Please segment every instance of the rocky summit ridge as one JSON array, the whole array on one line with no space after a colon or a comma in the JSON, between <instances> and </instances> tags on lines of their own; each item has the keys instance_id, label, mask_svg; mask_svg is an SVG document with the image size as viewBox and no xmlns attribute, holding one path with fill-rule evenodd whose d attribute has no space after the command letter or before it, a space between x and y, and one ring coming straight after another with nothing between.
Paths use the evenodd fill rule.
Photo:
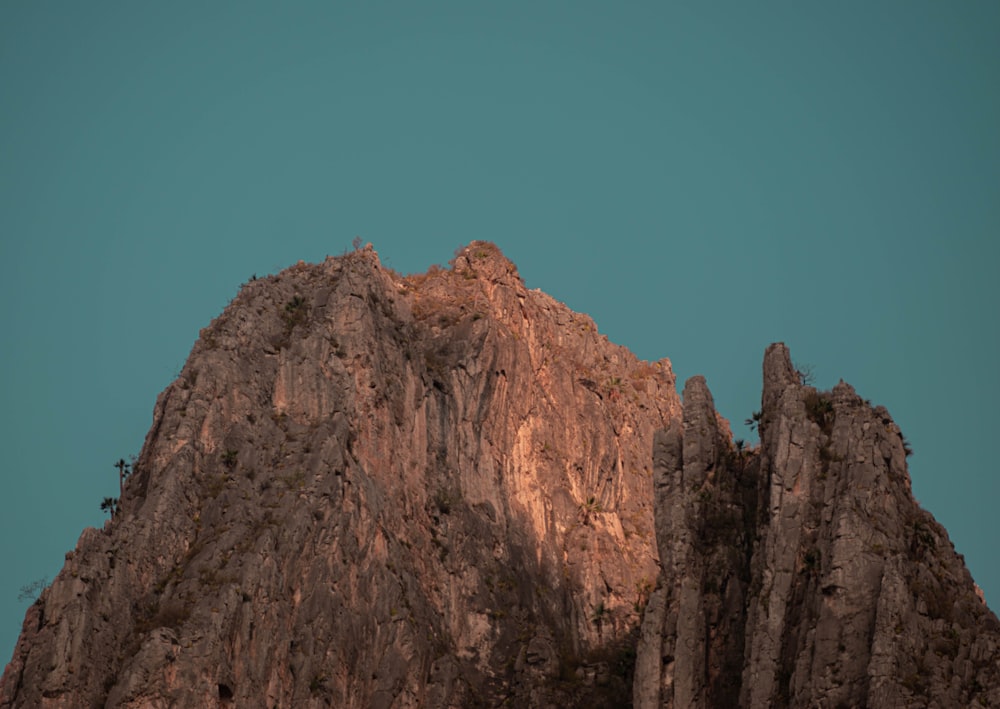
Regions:
<instances>
[{"instance_id":1,"label":"rocky summit ridge","mask_svg":"<svg viewBox=\"0 0 1000 709\"><path fill-rule=\"evenodd\" d=\"M943 529L912 499L902 436L885 408L869 406L845 383L826 393L802 384L783 345L772 345L765 354L759 449L737 446L702 377L686 382L682 405L669 361L644 362L598 333L593 321L523 283L515 267L492 243L474 242L458 251L449 266L406 278L383 266L371 246L246 283L221 316L202 331L181 374L156 400L153 423L115 513L103 529L85 529L60 574L26 614L22 634L0 683L0 707L462 707L466 706L891 707L1000 706L1000 624L981 599Z\"/></svg>"},{"instance_id":2,"label":"rocky summit ridge","mask_svg":"<svg viewBox=\"0 0 1000 709\"><path fill-rule=\"evenodd\" d=\"M873 407L842 381L828 393L803 385L784 344L771 345L765 353L759 449L749 455L730 444L728 433L718 430L711 395L702 377L692 377L684 387L683 415L656 434L653 450L657 540L662 572L644 615L635 676L635 707L1000 707L1000 624L984 603L945 530L914 501L906 466L906 442L884 406Z\"/></svg>"}]
</instances>

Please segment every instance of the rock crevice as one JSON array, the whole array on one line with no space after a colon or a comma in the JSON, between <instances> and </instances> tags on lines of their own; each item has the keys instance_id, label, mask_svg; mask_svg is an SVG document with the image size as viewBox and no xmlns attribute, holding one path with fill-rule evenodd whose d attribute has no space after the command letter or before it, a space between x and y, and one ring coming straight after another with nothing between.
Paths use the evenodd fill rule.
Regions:
<instances>
[{"instance_id":1,"label":"rock crevice","mask_svg":"<svg viewBox=\"0 0 1000 709\"><path fill-rule=\"evenodd\" d=\"M843 382L827 393L801 384L784 344L769 346L764 359L759 448L748 453L729 444L712 426L711 398L701 377L689 380L684 391L683 422L658 433L654 450L657 536L662 572L644 619L639 646L634 697L636 707L992 706L1000 702L1000 625L975 592L974 584L943 530L912 498L905 461L906 447L898 427L883 407L872 407ZM979 648L990 648L987 661Z\"/></svg>"},{"instance_id":2,"label":"rock crevice","mask_svg":"<svg viewBox=\"0 0 1000 709\"><path fill-rule=\"evenodd\" d=\"M592 319L523 284L513 264L491 243L474 242L458 251L449 266L406 277L384 267L371 247L248 282L221 315L202 331L180 376L157 398L152 425L113 520L83 532L58 577L26 614L22 634L0 683L0 707L438 707L483 706L637 707L1000 706L1000 624L985 606L943 529L911 498L903 437L885 409L868 405L845 383L826 393L802 385L783 344L765 353L759 449L735 444L703 378L689 379L679 400L669 361L644 362L598 333Z\"/></svg>"},{"instance_id":3,"label":"rock crevice","mask_svg":"<svg viewBox=\"0 0 1000 709\"><path fill-rule=\"evenodd\" d=\"M512 701L570 706L629 694L635 629L657 570L649 457L654 431L681 411L669 362L645 363L597 333L592 321L540 292L526 289L514 266L493 244L474 242L458 252L449 267L405 277L383 267L370 246L316 265L300 264L274 276L248 282L221 316L203 331L180 375L157 400L153 425L123 496L122 511L102 530L86 530L58 577L32 610L0 688L0 706L82 707L209 706L221 701L240 706L459 706Z\"/></svg>"}]
</instances>

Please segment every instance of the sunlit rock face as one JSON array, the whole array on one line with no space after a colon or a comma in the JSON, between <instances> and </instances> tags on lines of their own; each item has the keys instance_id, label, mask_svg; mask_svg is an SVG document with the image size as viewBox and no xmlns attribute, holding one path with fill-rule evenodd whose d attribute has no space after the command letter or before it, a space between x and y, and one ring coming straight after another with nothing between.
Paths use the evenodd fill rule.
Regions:
<instances>
[{"instance_id":1,"label":"sunlit rock face","mask_svg":"<svg viewBox=\"0 0 1000 709\"><path fill-rule=\"evenodd\" d=\"M775 344L765 353L759 450L741 451L715 428L712 399L702 378L696 376L685 385L682 417L656 436L654 463L657 538L662 572L645 614L638 651L634 698L636 707L959 707L1000 707L1000 624L986 606L945 532L913 499L906 467L906 443L884 407L872 407L843 382L827 393L802 385L784 345Z\"/></svg>"},{"instance_id":2,"label":"sunlit rock face","mask_svg":"<svg viewBox=\"0 0 1000 709\"><path fill-rule=\"evenodd\" d=\"M371 247L246 283L220 317L204 329L178 379L156 401L153 423L115 516L102 530L86 529L58 577L26 614L23 632L0 684L0 707L726 707L1000 707L1000 629L942 528L915 503L910 492L905 441L884 407L871 407L843 382L827 393L803 385L783 344L765 353L759 448L735 443L702 376L687 381L681 406L669 361L643 362L599 334L593 322L539 291L527 291L514 266L492 243L472 242L445 267L405 278L382 266Z\"/></svg>"},{"instance_id":3,"label":"sunlit rock face","mask_svg":"<svg viewBox=\"0 0 1000 709\"><path fill-rule=\"evenodd\" d=\"M382 266L371 247L246 283L221 316L203 331L179 377L158 398L151 428L115 519L102 530L85 530L61 574L31 610L0 690L0 706L161 706L322 707L491 706L505 699L528 705L584 706L629 703L637 626L658 572L651 487L653 434L681 415L669 360L647 364L599 334L593 322L541 292L526 289L515 268L491 243L475 242L457 252L449 267L405 278Z\"/></svg>"}]
</instances>

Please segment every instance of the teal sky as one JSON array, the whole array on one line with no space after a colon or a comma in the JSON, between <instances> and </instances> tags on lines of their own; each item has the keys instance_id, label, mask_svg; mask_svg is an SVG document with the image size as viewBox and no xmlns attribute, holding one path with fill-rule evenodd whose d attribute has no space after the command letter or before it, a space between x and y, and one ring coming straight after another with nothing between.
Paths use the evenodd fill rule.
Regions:
<instances>
[{"instance_id":1,"label":"teal sky","mask_svg":"<svg viewBox=\"0 0 1000 709\"><path fill-rule=\"evenodd\" d=\"M198 334L251 276L344 251L356 235L373 243L386 264L404 272L422 271L473 238L492 240L516 263L527 283L594 317L601 331L646 359L670 357L680 379L704 373L722 413L738 425L759 405L762 354L768 342L783 340L825 387L844 379L891 411L916 451L910 460L915 496L945 525L994 609L1000 602L997 510L1000 488L993 443L1000 428L1000 278L1000 3L994 2L539 2L59 2L11 0L0 4L0 391L0 501L0 665L10 657L27 603L16 601L20 586L56 574L83 527L101 525L100 499L117 491L112 461L140 450L156 396L177 374Z\"/></svg>"}]
</instances>

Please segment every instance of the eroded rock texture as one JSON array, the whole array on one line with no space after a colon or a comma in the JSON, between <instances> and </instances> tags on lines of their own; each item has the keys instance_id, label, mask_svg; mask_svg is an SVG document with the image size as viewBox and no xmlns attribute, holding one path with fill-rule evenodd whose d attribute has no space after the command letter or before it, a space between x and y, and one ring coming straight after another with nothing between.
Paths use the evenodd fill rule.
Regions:
<instances>
[{"instance_id":1,"label":"eroded rock texture","mask_svg":"<svg viewBox=\"0 0 1000 709\"><path fill-rule=\"evenodd\" d=\"M902 436L885 409L864 403L846 383L824 393L801 385L782 344L765 354L760 449L737 448L701 377L687 381L682 411L669 361L647 364L597 334L593 321L523 284L514 267L491 243L475 242L458 252L450 267L404 278L382 266L371 247L247 283L223 314L202 332L179 378L160 395L136 471L126 482L121 510L102 530L86 529L55 582L27 612L21 638L0 683L0 707L299 707L628 706L649 707L1000 707L1000 625L981 600L944 530L911 498Z\"/></svg>"},{"instance_id":2,"label":"eroded rock texture","mask_svg":"<svg viewBox=\"0 0 1000 709\"><path fill-rule=\"evenodd\" d=\"M632 660L640 614L658 571L650 490L653 433L681 414L669 362L644 363L598 334L592 320L523 285L513 265L491 244L476 242L458 253L450 268L404 278L382 267L371 247L248 283L221 316L202 332L180 377L161 394L135 474L127 481L122 510L103 530L86 529L57 579L28 613L20 640L0 686L2 707L341 707L492 706L508 700L527 706L617 705L630 696Z\"/></svg>"},{"instance_id":3,"label":"eroded rock texture","mask_svg":"<svg viewBox=\"0 0 1000 709\"><path fill-rule=\"evenodd\" d=\"M656 530L663 572L645 613L638 652L634 697L636 707L1000 707L1000 624L976 594L975 585L942 528L913 501L905 461L905 442L885 408L870 406L843 382L827 393L802 385L783 344L771 345L765 356L760 449L746 455L719 433L706 383L696 376L685 385L683 416L657 435L655 449Z\"/></svg>"}]
</instances>

